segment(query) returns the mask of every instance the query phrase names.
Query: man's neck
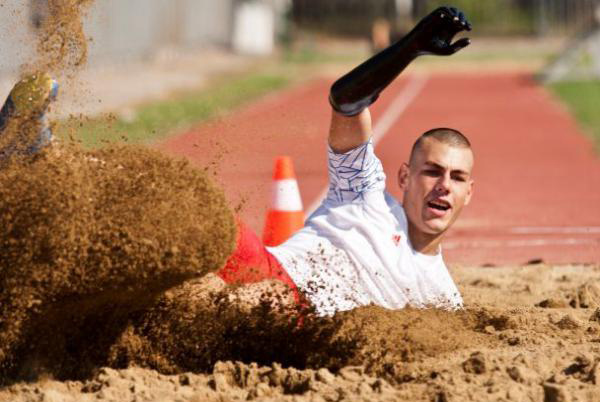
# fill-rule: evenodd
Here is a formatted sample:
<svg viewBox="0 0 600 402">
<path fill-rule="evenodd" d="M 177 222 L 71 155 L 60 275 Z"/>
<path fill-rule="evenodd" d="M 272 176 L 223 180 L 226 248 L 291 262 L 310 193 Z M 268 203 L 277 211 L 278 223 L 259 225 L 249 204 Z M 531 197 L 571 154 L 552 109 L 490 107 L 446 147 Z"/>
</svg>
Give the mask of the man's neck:
<svg viewBox="0 0 600 402">
<path fill-rule="evenodd" d="M 434 255 L 438 254 L 441 241 L 444 233 L 435 234 L 431 234 L 425 233 L 421 231 L 417 228 L 410 222 L 408 222 L 408 234 L 410 242 L 414 250 L 420 253 L 428 255 Z"/>
</svg>

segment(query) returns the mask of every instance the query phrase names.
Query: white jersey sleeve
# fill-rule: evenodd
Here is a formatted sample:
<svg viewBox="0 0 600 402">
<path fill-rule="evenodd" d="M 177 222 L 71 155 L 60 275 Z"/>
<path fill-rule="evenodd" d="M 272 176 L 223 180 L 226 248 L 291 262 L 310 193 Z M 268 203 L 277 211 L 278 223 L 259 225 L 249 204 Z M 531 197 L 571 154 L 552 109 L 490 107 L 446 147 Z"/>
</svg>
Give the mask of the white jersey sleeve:
<svg viewBox="0 0 600 402">
<path fill-rule="evenodd" d="M 385 176 L 381 162 L 375 155 L 371 138 L 369 141 L 345 153 L 336 153 L 328 146 L 329 189 L 327 196 L 327 201 L 337 204 L 342 203 L 359 201 L 364 199 L 364 195 L 368 192 L 377 191 L 383 192 L 385 188 Z"/>
</svg>

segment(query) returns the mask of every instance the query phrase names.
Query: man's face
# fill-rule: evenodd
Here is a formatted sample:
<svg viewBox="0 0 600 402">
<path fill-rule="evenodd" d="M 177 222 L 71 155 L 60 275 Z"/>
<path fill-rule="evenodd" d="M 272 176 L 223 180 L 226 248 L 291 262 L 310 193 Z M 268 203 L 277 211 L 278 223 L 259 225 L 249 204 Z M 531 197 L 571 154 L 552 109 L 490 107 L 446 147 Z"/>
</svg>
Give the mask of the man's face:
<svg viewBox="0 0 600 402">
<path fill-rule="evenodd" d="M 472 193 L 473 182 L 471 175 L 473 164 L 473 152 L 468 148 L 450 146 L 432 138 L 426 138 L 416 151 L 409 165 L 404 164 L 399 173 L 399 181 L 400 187 L 404 192 L 403 206 L 410 223 L 422 233 L 432 235 L 440 234 L 447 230 L 457 218 L 464 205 L 469 203 Z"/>
</svg>

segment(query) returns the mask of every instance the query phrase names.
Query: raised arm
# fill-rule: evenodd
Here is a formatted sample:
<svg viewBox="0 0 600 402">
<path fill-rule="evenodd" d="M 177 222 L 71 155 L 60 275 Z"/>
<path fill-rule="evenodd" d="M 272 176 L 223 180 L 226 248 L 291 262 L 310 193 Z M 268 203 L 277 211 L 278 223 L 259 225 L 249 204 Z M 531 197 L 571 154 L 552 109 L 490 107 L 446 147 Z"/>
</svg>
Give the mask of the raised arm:
<svg viewBox="0 0 600 402">
<path fill-rule="evenodd" d="M 376 101 L 380 93 L 384 89 L 418 56 L 427 54 L 442 55 L 451 55 L 471 43 L 467 37 L 452 43 L 454 37 L 458 32 L 472 29 L 463 13 L 452 7 L 440 7 L 421 20 L 412 31 L 400 40 L 364 62 L 336 81 L 331 87 L 329 100 L 333 110 L 329 136 L 329 143 L 333 150 L 339 153 L 348 151 L 367 141 L 372 133 L 371 122 L 368 106 Z"/>
</svg>

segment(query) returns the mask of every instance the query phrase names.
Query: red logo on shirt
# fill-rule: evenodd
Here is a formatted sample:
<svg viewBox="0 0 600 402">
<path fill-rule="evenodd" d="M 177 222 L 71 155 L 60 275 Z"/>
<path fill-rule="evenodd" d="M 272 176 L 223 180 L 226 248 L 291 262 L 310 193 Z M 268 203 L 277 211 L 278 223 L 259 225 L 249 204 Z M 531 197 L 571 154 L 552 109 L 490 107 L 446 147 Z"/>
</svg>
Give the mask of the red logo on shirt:
<svg viewBox="0 0 600 402">
<path fill-rule="evenodd" d="M 395 245 L 398 246 L 400 242 L 401 238 L 401 235 L 397 234 L 396 234 L 392 236 L 392 239 Z"/>
</svg>

